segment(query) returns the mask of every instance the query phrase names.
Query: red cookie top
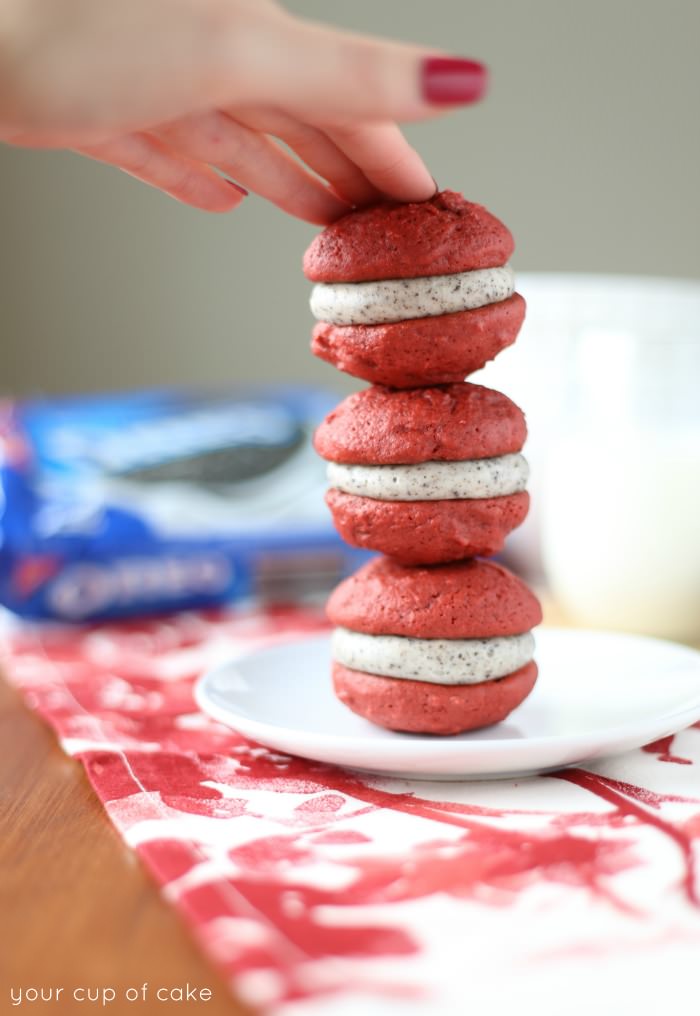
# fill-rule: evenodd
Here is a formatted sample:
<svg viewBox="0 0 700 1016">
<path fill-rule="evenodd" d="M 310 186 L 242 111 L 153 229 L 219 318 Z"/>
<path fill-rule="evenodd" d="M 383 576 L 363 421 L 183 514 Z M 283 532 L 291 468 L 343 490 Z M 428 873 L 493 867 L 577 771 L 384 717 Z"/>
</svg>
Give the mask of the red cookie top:
<svg viewBox="0 0 700 1016">
<path fill-rule="evenodd" d="M 468 201 L 459 193 L 447 190 L 438 193 L 427 202 L 400 204 L 387 202 L 348 213 L 317 235 L 305 253 L 303 266 L 306 277 L 315 282 L 351 282 L 448 274 L 505 265 L 514 250 L 512 234 L 502 223 L 482 206 Z"/>
<path fill-rule="evenodd" d="M 373 386 L 351 395 L 341 402 L 317 428 L 314 438 L 315 450 L 326 460 L 350 464 L 388 465 L 489 458 L 519 451 L 526 440 L 526 426 L 523 412 L 502 393 L 472 383 L 458 383 L 442 386 L 401 390 Z"/>
<path fill-rule="evenodd" d="M 541 607 L 535 596 L 520 579 L 503 567 L 491 561 L 472 559 L 462 562 L 424 567 L 403 567 L 388 558 L 379 557 L 372 560 L 336 588 L 328 601 L 327 614 L 333 624 L 372 635 L 392 635 L 423 638 L 479 638 L 522 634 L 542 621 Z"/>
</svg>

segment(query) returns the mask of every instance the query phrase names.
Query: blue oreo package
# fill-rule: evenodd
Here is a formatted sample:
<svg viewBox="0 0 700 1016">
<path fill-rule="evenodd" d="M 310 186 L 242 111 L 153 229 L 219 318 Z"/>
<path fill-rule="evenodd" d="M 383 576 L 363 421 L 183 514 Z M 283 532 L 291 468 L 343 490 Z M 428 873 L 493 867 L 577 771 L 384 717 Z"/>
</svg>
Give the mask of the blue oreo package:
<svg viewBox="0 0 700 1016">
<path fill-rule="evenodd" d="M 329 393 L 308 387 L 270 386 L 221 392 L 170 390 L 0 402 L 0 603 L 22 617 L 80 621 L 207 606 L 244 598 L 279 602 L 319 597 L 368 556 L 344 545 L 333 528 L 324 500 L 325 468 L 310 444 L 313 428 L 337 400 Z"/>
</svg>

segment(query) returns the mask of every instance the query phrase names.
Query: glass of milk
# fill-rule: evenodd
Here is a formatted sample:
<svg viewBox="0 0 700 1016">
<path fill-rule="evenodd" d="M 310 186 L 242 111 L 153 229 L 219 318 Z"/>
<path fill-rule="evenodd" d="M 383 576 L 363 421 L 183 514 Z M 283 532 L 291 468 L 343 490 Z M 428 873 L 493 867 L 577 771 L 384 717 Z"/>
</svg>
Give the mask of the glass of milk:
<svg viewBox="0 0 700 1016">
<path fill-rule="evenodd" d="M 533 511 L 523 528 L 511 537 L 514 563 L 532 575 L 540 571 L 558 603 L 576 623 L 590 627 L 619 629 L 696 642 L 700 641 L 700 282 L 618 276 L 522 275 L 518 287 L 528 302 L 527 322 L 516 344 L 474 379 L 505 391 L 526 410 L 530 435 L 526 451 L 532 467 Z"/>
</svg>

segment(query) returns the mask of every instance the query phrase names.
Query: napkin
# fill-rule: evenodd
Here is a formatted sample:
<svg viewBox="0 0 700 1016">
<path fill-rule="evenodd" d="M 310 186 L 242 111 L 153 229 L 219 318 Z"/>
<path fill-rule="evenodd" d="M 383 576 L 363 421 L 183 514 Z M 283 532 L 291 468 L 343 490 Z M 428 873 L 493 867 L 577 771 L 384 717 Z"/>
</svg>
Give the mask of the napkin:
<svg viewBox="0 0 700 1016">
<path fill-rule="evenodd" d="M 326 627 L 320 611 L 299 605 L 266 609 L 223 609 L 182 613 L 157 619 L 73 627 L 8 625 L 2 637 L 4 672 L 55 731 L 65 751 L 80 760 L 107 813 L 238 997 L 271 1016 L 457 1014 L 479 1007 L 490 1015 L 531 1007 L 540 1014 L 611 1012 L 697 1014 L 695 971 L 700 944 L 700 725 L 613 759 L 536 778 L 481 782 L 423 782 L 366 776 L 265 749 L 199 712 L 193 700 L 192 685 L 205 668 L 259 647 L 308 637 Z"/>
</svg>

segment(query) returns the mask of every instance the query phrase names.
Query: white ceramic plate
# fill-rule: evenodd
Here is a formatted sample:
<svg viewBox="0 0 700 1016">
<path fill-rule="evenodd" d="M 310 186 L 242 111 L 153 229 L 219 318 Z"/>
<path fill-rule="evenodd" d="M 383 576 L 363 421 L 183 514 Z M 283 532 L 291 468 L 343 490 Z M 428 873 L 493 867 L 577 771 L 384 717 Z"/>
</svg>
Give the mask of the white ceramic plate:
<svg viewBox="0 0 700 1016">
<path fill-rule="evenodd" d="M 205 674 L 196 685 L 195 697 L 203 711 L 261 744 L 291 754 L 381 774 L 413 778 L 474 779 L 523 776 L 564 767 L 638 747 L 679 730 L 700 719 L 700 652 L 670 642 L 614 633 L 542 628 L 536 632 L 539 679 L 530 697 L 502 723 L 475 732 L 443 738 L 391 732 L 375 726 L 350 712 L 335 698 L 331 687 L 329 637 L 323 636 L 258 650 Z"/>
</svg>

